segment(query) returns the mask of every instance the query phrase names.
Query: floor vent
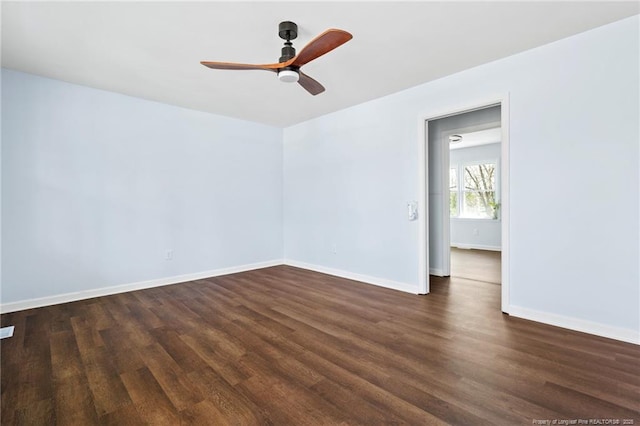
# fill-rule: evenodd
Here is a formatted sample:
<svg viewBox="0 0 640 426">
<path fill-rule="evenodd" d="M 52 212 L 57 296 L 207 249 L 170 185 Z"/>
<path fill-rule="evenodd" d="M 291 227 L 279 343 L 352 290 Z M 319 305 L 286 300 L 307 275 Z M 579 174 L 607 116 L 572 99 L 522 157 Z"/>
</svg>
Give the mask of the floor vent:
<svg viewBox="0 0 640 426">
<path fill-rule="evenodd" d="M 0 328 L 0 339 L 8 338 L 13 336 L 14 328 L 14 326 L 7 326 L 9 327 L 4 327 Z"/>
</svg>

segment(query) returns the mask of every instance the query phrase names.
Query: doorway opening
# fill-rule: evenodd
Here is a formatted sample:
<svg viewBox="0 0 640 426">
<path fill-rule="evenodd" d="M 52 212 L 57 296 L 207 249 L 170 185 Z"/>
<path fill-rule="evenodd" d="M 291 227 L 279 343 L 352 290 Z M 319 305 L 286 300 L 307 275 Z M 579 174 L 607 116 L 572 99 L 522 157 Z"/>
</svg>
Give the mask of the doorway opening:
<svg viewBox="0 0 640 426">
<path fill-rule="evenodd" d="M 468 107 L 454 108 L 425 115 L 420 119 L 421 137 L 421 230 L 420 241 L 421 245 L 420 280 L 422 293 L 429 293 L 429 275 L 444 277 L 451 276 L 501 284 L 501 307 L 503 312 L 508 313 L 509 287 L 509 242 L 508 103 L 508 97 L 477 103 Z"/>
<path fill-rule="evenodd" d="M 449 233 L 443 232 L 442 241 L 431 241 L 433 245 L 442 244 L 444 271 L 439 275 L 436 270 L 435 275 L 455 277 L 495 284 L 501 284 L 501 199 L 500 182 L 502 177 L 501 168 L 501 148 L 500 107 L 496 106 L 457 115 L 431 122 L 434 142 L 449 150 L 448 160 L 444 159 L 449 168 L 448 177 L 444 190 L 449 203 L 449 221 L 443 221 L 443 226 L 449 228 Z M 445 129 L 457 123 L 466 123 L 471 125 L 464 128 L 437 132 L 439 128 Z M 438 233 L 430 232 L 431 238 L 437 237 Z M 437 133 L 441 133 L 439 142 Z M 429 191 L 435 190 L 430 186 Z"/>
</svg>

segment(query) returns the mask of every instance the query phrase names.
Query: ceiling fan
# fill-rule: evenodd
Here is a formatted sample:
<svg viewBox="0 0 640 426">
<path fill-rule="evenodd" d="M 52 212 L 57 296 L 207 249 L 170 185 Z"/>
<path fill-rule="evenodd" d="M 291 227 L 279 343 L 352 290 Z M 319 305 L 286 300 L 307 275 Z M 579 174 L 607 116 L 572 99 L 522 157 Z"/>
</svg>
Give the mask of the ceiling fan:
<svg viewBox="0 0 640 426">
<path fill-rule="evenodd" d="M 342 45 L 351 39 L 352 35 L 344 30 L 334 29 L 328 29 L 305 45 L 297 55 L 291 41 L 297 38 L 297 25 L 289 20 L 279 23 L 279 37 L 285 40 L 278 63 L 270 64 L 249 64 L 220 62 L 202 61 L 201 64 L 212 69 L 235 70 L 263 70 L 276 72 L 280 81 L 287 82 L 297 82 L 312 95 L 322 93 L 325 89 L 321 84 L 300 70 L 302 66 Z"/>
</svg>

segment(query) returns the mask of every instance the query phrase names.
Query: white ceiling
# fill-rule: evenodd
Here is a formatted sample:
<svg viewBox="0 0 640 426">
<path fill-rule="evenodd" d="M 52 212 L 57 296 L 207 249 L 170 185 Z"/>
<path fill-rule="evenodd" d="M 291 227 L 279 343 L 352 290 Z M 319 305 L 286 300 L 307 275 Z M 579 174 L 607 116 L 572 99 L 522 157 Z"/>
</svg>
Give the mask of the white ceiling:
<svg viewBox="0 0 640 426">
<path fill-rule="evenodd" d="M 195 2 L 18 2 L 2 1 L 2 66 L 8 68 L 151 100 L 277 126 L 287 126 L 376 98 L 640 13 L 638 1 L 472 2 Z M 273 73 L 261 71 L 229 71 L 211 70 L 198 63 L 202 60 L 255 63 L 277 63 L 283 41 L 277 36 L 278 22 L 290 19 L 299 25 L 299 37 L 293 44 L 299 50 L 309 41 L 327 28 L 345 29 L 353 34 L 353 40 L 305 66 L 302 70 L 326 86 L 326 92 L 314 97 L 297 85 L 279 82 Z"/>
<path fill-rule="evenodd" d="M 499 127 L 467 133 L 455 133 L 463 138 L 458 143 L 450 143 L 450 150 L 459 149 L 501 142 L 502 135 L 500 126 Z"/>
</svg>

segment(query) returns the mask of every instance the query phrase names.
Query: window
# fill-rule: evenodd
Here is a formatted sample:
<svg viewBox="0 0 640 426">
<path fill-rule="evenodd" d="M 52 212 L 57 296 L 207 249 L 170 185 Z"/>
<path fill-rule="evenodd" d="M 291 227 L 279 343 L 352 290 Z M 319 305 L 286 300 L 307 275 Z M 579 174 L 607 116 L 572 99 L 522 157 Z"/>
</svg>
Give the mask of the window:
<svg viewBox="0 0 640 426">
<path fill-rule="evenodd" d="M 450 211 L 451 217 L 482 219 L 498 219 L 499 204 L 496 198 L 496 162 L 488 162 L 484 163 L 464 164 L 459 166 L 451 167 L 449 179 L 450 183 Z"/>
<path fill-rule="evenodd" d="M 458 217 L 459 213 L 458 208 L 458 177 L 457 166 L 450 168 L 449 178 L 450 196 L 450 211 L 451 217 Z"/>
</svg>

